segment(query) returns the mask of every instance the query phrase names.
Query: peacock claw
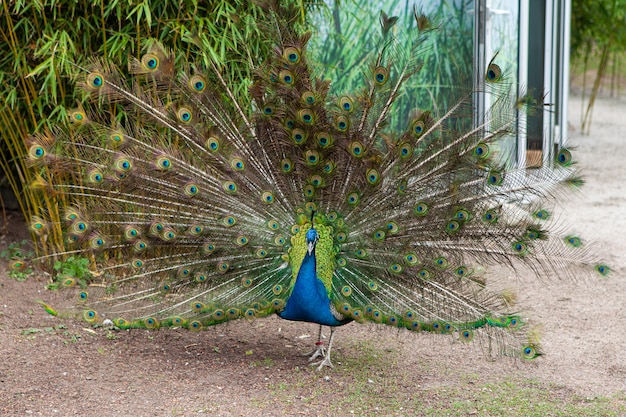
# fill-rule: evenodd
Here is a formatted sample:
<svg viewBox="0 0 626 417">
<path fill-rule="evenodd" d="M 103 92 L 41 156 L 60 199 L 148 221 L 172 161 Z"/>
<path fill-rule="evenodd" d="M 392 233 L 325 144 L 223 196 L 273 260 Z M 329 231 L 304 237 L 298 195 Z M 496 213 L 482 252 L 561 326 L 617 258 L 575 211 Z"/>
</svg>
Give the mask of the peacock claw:
<svg viewBox="0 0 626 417">
<path fill-rule="evenodd" d="M 324 359 L 320 361 L 313 363 L 309 364 L 312 366 L 314 366 L 319 365 L 316 370 L 317 372 L 321 371 L 324 366 L 327 366 L 331 368 L 334 368 L 334 366 L 331 361 L 329 355 L 325 356 L 324 355 Z"/>
<path fill-rule="evenodd" d="M 326 357 L 326 349 L 323 344 L 323 342 L 317 342 L 316 344 L 317 348 L 314 350 L 310 352 L 303 355 L 304 356 L 310 356 L 309 358 L 309 362 L 313 361 L 314 359 L 318 357 L 322 357 L 322 358 Z"/>
</svg>

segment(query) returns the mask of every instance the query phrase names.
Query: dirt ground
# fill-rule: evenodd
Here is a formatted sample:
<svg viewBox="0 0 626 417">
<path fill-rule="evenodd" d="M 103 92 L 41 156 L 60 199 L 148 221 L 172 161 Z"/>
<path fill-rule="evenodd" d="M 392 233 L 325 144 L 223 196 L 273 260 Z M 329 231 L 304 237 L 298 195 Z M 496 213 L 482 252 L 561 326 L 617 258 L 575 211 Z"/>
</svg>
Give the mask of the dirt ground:
<svg viewBox="0 0 626 417">
<path fill-rule="evenodd" d="M 576 156 L 584 171 L 587 184 L 573 200 L 562 204 L 561 216 L 569 217 L 574 231 L 595 244 L 615 272 L 608 277 L 574 283 L 556 278 L 548 282 L 524 281 L 518 296 L 521 311 L 543 325 L 542 347 L 545 355 L 532 362 L 502 358 L 491 361 L 477 349 L 450 342 L 449 338 L 418 335 L 351 323 L 337 332 L 334 355 L 336 368 L 318 373 L 306 365 L 306 358 L 298 355 L 311 347 L 317 329 L 316 325 L 284 321 L 277 318 L 229 323 L 197 334 L 181 330 L 113 332 L 51 317 L 33 301 L 45 297 L 46 276 L 38 274 L 21 283 L 7 277 L 5 267 L 0 268 L 0 416 L 117 416 L 346 415 L 355 411 L 348 405 L 338 405 L 346 392 L 358 399 L 360 387 L 354 388 L 356 378 L 344 369 L 358 369 L 359 377 L 365 376 L 365 394 L 375 393 L 385 415 L 421 415 L 420 410 L 402 407 L 415 395 L 423 395 L 425 407 L 431 392 L 434 403 L 446 392 L 458 393 L 458 386 L 465 380 L 484 388 L 488 383 L 500 384 L 508 378 L 529 379 L 546 388 L 551 396 L 592 398 L 625 394 L 626 382 L 626 240 L 623 236 L 626 225 L 626 169 L 626 99 L 603 99 L 597 102 L 591 136 L 583 136 L 571 128 L 571 143 L 577 147 Z M 0 239 L 0 247 L 27 237 L 22 220 L 14 213 L 8 221 L 8 231 Z M 571 126 L 579 125 L 580 100 L 574 97 L 571 103 Z M 483 415 L 470 407 L 466 415 Z M 366 414 L 377 415 L 375 403 Z"/>
</svg>

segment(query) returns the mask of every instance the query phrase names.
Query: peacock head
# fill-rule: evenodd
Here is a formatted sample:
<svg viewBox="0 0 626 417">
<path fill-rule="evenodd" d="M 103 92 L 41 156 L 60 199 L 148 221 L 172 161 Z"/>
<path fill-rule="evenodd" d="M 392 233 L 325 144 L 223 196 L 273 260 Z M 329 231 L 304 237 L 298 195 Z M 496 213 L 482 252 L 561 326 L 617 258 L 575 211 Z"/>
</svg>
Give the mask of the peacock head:
<svg viewBox="0 0 626 417">
<path fill-rule="evenodd" d="M 308 254 L 311 255 L 313 250 L 314 249 L 316 244 L 319 239 L 319 235 L 317 231 L 313 228 L 311 228 L 307 231 L 306 236 L 306 240 L 308 248 Z"/>
</svg>

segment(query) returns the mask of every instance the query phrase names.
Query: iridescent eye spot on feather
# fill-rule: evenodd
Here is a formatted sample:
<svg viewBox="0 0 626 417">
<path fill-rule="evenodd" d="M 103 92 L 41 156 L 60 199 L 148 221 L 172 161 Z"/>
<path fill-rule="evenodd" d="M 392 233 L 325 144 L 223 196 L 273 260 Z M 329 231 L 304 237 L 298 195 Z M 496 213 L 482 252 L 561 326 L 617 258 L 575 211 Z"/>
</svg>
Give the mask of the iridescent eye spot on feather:
<svg viewBox="0 0 626 417">
<path fill-rule="evenodd" d="M 236 223 L 236 219 L 232 216 L 225 216 L 222 221 L 225 226 L 230 227 L 234 226 Z"/>
<path fill-rule="evenodd" d="M 420 119 L 414 121 L 411 127 L 412 134 L 416 137 L 420 137 L 424 132 L 425 126 L 424 122 Z"/>
<path fill-rule="evenodd" d="M 311 184 L 307 184 L 303 189 L 303 193 L 306 198 L 313 198 L 315 194 L 315 186 Z"/>
<path fill-rule="evenodd" d="M 74 287 L 76 284 L 76 280 L 73 278 L 69 277 L 63 280 L 61 285 L 64 287 Z"/>
<path fill-rule="evenodd" d="M 567 167 L 571 165 L 572 163 L 572 156 L 570 151 L 564 148 L 560 150 L 560 151 L 556 156 L 556 161 L 560 166 Z"/>
<path fill-rule="evenodd" d="M 210 136 L 206 141 L 206 145 L 207 149 L 213 153 L 217 152 L 219 150 L 220 146 L 220 142 L 218 138 L 214 136 Z"/>
<path fill-rule="evenodd" d="M 284 125 L 286 129 L 290 130 L 294 128 L 295 126 L 295 122 L 293 119 L 289 118 L 288 118 L 284 120 Z"/>
<path fill-rule="evenodd" d="M 171 289 L 171 286 L 168 284 L 163 284 L 159 287 L 159 291 L 162 293 L 169 293 Z"/>
<path fill-rule="evenodd" d="M 309 182 L 316 188 L 318 188 L 324 185 L 324 181 L 322 176 L 315 174 L 310 177 Z"/>
<path fill-rule="evenodd" d="M 158 169 L 164 172 L 169 171 L 172 167 L 172 162 L 170 158 L 165 155 L 160 155 L 162 156 L 157 157 L 155 164 L 157 168 Z"/>
<path fill-rule="evenodd" d="M 141 240 L 137 240 L 133 245 L 133 250 L 138 253 L 144 252 L 148 247 L 148 245 L 145 241 Z"/>
<path fill-rule="evenodd" d="M 387 230 L 388 233 L 392 235 L 396 234 L 399 232 L 399 228 L 398 224 L 394 221 L 389 221 L 386 226 Z"/>
<path fill-rule="evenodd" d="M 141 59 L 141 62 L 145 70 L 152 72 L 156 71 L 158 69 L 160 62 L 159 57 L 155 54 L 151 53 L 147 53 L 149 54 L 145 54 Z"/>
<path fill-rule="evenodd" d="M 534 217 L 539 220 L 546 220 L 550 217 L 550 213 L 546 210 L 545 209 L 542 209 L 535 211 L 533 214 Z"/>
<path fill-rule="evenodd" d="M 483 220 L 484 221 L 490 223 L 496 223 L 498 219 L 497 213 L 495 210 L 491 209 L 490 209 L 486 211 L 482 218 Z"/>
<path fill-rule="evenodd" d="M 213 253 L 215 250 L 215 245 L 211 243 L 204 243 L 202 247 L 202 251 L 205 255 L 209 255 Z"/>
<path fill-rule="evenodd" d="M 283 70 L 279 72 L 279 78 L 282 83 L 286 85 L 292 85 L 294 82 L 294 76 L 292 72 L 288 70 Z"/>
<path fill-rule="evenodd" d="M 126 226 L 124 229 L 124 238 L 131 241 L 138 237 L 140 233 L 138 229 L 132 226 Z"/>
<path fill-rule="evenodd" d="M 38 160 L 42 159 L 46 156 L 46 152 L 45 148 L 40 145 L 32 145 L 29 149 L 29 154 L 30 158 L 34 160 Z"/>
<path fill-rule="evenodd" d="M 389 76 L 389 72 L 387 68 L 382 66 L 378 66 L 374 71 L 374 80 L 377 85 L 384 85 L 388 80 Z"/>
<path fill-rule="evenodd" d="M 348 119 L 344 116 L 338 116 L 335 121 L 335 126 L 338 131 L 343 132 L 347 131 L 349 127 L 349 123 Z"/>
<path fill-rule="evenodd" d="M 33 218 L 31 222 L 29 227 L 31 231 L 32 231 L 38 235 L 40 235 L 45 231 L 47 227 L 45 223 L 37 218 Z"/>
<path fill-rule="evenodd" d="M 493 170 L 489 172 L 487 179 L 488 184 L 495 186 L 500 186 L 503 182 L 504 177 L 501 171 Z"/>
<path fill-rule="evenodd" d="M 313 124 L 315 120 L 315 116 L 313 111 L 309 109 L 301 109 L 298 113 L 298 117 L 301 122 L 305 124 L 309 125 Z"/>
<path fill-rule="evenodd" d="M 403 271 L 403 267 L 399 264 L 397 263 L 393 263 L 395 264 L 390 265 L 389 270 L 393 273 L 399 274 L 400 273 Z"/>
<path fill-rule="evenodd" d="M 456 211 L 454 215 L 455 220 L 462 222 L 469 220 L 470 216 L 469 212 L 466 210 L 462 208 Z"/>
<path fill-rule="evenodd" d="M 261 194 L 260 198 L 262 202 L 266 204 L 270 204 L 274 202 L 274 196 L 272 192 L 270 191 L 265 191 Z"/>
<path fill-rule="evenodd" d="M 292 131 L 291 136 L 291 137 L 293 141 L 296 145 L 300 145 L 304 143 L 305 142 L 307 137 L 305 132 L 301 129 L 297 128 Z"/>
<path fill-rule="evenodd" d="M 87 177 L 88 182 L 95 185 L 101 184 L 103 181 L 104 177 L 102 173 L 98 168 L 90 170 Z"/>
<path fill-rule="evenodd" d="M 445 228 L 446 232 L 451 233 L 455 233 L 459 231 L 461 226 L 459 222 L 455 220 L 452 220 L 447 223 Z"/>
<path fill-rule="evenodd" d="M 104 78 L 102 74 L 98 72 L 93 72 L 87 75 L 87 85 L 90 89 L 97 90 L 103 87 L 104 85 Z"/>
<path fill-rule="evenodd" d="M 380 229 L 375 231 L 373 236 L 374 240 L 378 241 L 382 241 L 385 239 L 386 235 L 385 231 Z"/>
<path fill-rule="evenodd" d="M 143 322 L 144 326 L 148 329 L 155 329 L 159 327 L 159 322 L 156 318 L 152 317 L 149 317 L 143 320 Z"/>
<path fill-rule="evenodd" d="M 301 53 L 299 49 L 295 47 L 288 47 L 283 50 L 283 57 L 288 63 L 292 64 L 296 64 L 300 62 L 301 57 Z"/>
<path fill-rule="evenodd" d="M 77 301 L 80 302 L 84 302 L 88 300 L 88 294 L 86 291 L 82 291 L 77 294 Z"/>
<path fill-rule="evenodd" d="M 364 259 L 367 257 L 367 253 L 366 249 L 360 248 L 356 250 L 355 254 L 358 258 L 363 259 Z"/>
<path fill-rule="evenodd" d="M 418 264 L 420 262 L 419 261 L 416 254 L 414 253 L 407 253 L 404 257 L 404 262 L 409 266 L 413 266 Z"/>
<path fill-rule="evenodd" d="M 269 104 L 263 107 L 263 114 L 267 116 L 270 116 L 274 114 L 274 106 Z"/>
<path fill-rule="evenodd" d="M 349 194 L 348 195 L 346 199 L 346 200 L 349 205 L 354 206 L 358 204 L 360 200 L 360 198 L 357 192 L 353 192 Z"/>
<path fill-rule="evenodd" d="M 323 167 L 323 172 L 327 175 L 328 175 L 332 174 L 335 170 L 336 166 L 335 162 L 331 160 L 326 160 Z"/>
<path fill-rule="evenodd" d="M 204 228 L 200 225 L 191 225 L 188 229 L 187 233 L 191 236 L 198 236 L 203 233 Z"/>
<path fill-rule="evenodd" d="M 314 166 L 320 163 L 320 155 L 318 151 L 314 150 L 309 150 L 305 152 L 305 163 L 310 166 Z"/>
<path fill-rule="evenodd" d="M 345 297 L 349 297 L 351 294 L 352 296 L 352 290 L 350 287 L 346 285 L 341 288 L 341 294 Z"/>
<path fill-rule="evenodd" d="M 269 220 L 267 223 L 268 228 L 272 230 L 277 230 L 279 229 L 279 225 L 277 221 L 275 220 Z"/>
<path fill-rule="evenodd" d="M 131 170 L 132 166 L 132 162 L 128 158 L 124 157 L 119 157 L 115 159 L 114 164 L 114 169 L 120 172 L 121 172 L 125 173 Z"/>
<path fill-rule="evenodd" d="M 362 143 L 358 141 L 355 141 L 351 143 L 349 149 L 353 157 L 360 158 L 364 155 L 364 148 Z"/>
<path fill-rule="evenodd" d="M 226 273 L 229 269 L 229 264 L 226 262 L 219 262 L 217 265 L 217 272 L 221 274 L 222 274 Z"/>
<path fill-rule="evenodd" d="M 252 286 L 253 281 L 251 278 L 247 277 L 243 277 L 241 283 L 241 284 L 244 288 L 248 288 Z"/>
<path fill-rule="evenodd" d="M 469 275 L 469 270 L 464 266 L 460 266 L 455 270 L 455 274 L 460 278 Z"/>
<path fill-rule="evenodd" d="M 444 257 L 438 257 L 434 260 L 434 264 L 439 268 L 443 269 L 447 268 L 449 264 L 447 259 Z"/>
<path fill-rule="evenodd" d="M 380 181 L 380 175 L 379 173 L 376 169 L 372 168 L 366 172 L 366 179 L 369 185 L 377 185 Z"/>
<path fill-rule="evenodd" d="M 99 236 L 95 236 L 89 240 L 90 246 L 93 249 L 99 249 L 103 248 L 106 244 L 106 243 L 105 239 Z"/>
<path fill-rule="evenodd" d="M 517 242 L 513 242 L 512 247 L 515 252 L 519 255 L 522 256 L 528 253 L 528 246 L 522 241 L 515 241 Z"/>
<path fill-rule="evenodd" d="M 337 266 L 340 267 L 345 267 L 347 264 L 347 260 L 344 258 L 337 258 Z"/>
<path fill-rule="evenodd" d="M 236 246 L 242 247 L 248 244 L 249 241 L 248 237 L 241 235 L 235 239 Z"/>
<path fill-rule="evenodd" d="M 133 259 L 133 260 L 131 263 L 132 267 L 136 269 L 140 269 L 142 268 L 144 264 L 142 260 L 138 259 Z"/>
<path fill-rule="evenodd" d="M 523 359 L 533 359 L 535 358 L 540 355 L 538 354 L 535 347 L 531 346 L 524 346 L 521 351 Z"/>
<path fill-rule="evenodd" d="M 242 159 L 240 158 L 233 158 L 230 162 L 230 167 L 236 171 L 243 171 L 245 167 L 245 165 Z"/>
<path fill-rule="evenodd" d="M 98 315 L 96 311 L 92 310 L 86 310 L 83 314 L 83 316 L 84 320 L 90 323 L 93 323 L 97 321 L 98 317 Z"/>
<path fill-rule="evenodd" d="M 191 304 L 191 308 L 194 312 L 199 313 L 197 312 L 201 312 L 205 309 L 206 305 L 200 302 L 194 302 L 192 303 Z"/>
<path fill-rule="evenodd" d="M 480 142 L 474 149 L 474 155 L 481 159 L 487 158 L 488 157 L 490 153 L 490 149 L 488 145 L 486 143 Z"/>
<path fill-rule="evenodd" d="M 576 236 L 566 236 L 564 239 L 566 244 L 572 247 L 580 247 L 582 246 L 582 242 L 580 238 Z"/>
<path fill-rule="evenodd" d="M 428 213 L 429 207 L 427 203 L 423 202 L 418 202 L 415 206 L 413 212 L 415 215 L 419 217 L 424 216 Z"/>
<path fill-rule="evenodd" d="M 282 293 L 283 289 L 282 285 L 277 284 L 272 288 L 272 292 L 276 295 L 280 295 Z"/>
<path fill-rule="evenodd" d="M 323 149 L 325 149 L 332 145 L 332 137 L 326 132 L 320 132 L 315 135 L 315 136 L 317 144 Z"/>
<path fill-rule="evenodd" d="M 264 248 L 258 248 L 255 253 L 256 257 L 261 259 L 266 257 L 268 253 L 267 252 Z"/>
<path fill-rule="evenodd" d="M 347 239 L 347 234 L 344 232 L 338 232 L 336 235 L 337 242 L 340 243 L 344 243 Z"/>
<path fill-rule="evenodd" d="M 431 274 L 429 270 L 425 269 L 422 269 L 418 271 L 418 276 L 422 279 L 426 280 L 430 278 L 431 276 Z"/>
<path fill-rule="evenodd" d="M 594 267 L 594 268 L 599 274 L 603 276 L 607 276 L 610 272 L 611 270 L 609 266 L 603 264 L 599 264 Z"/>
<path fill-rule="evenodd" d="M 348 112 L 348 113 L 353 111 L 353 102 L 351 98 L 347 96 L 344 96 L 339 99 L 339 106 L 343 111 Z"/>
<path fill-rule="evenodd" d="M 203 77 L 202 77 L 198 75 L 195 75 L 189 79 L 189 85 L 195 92 L 200 93 L 204 92 L 206 88 L 206 82 Z"/>
<path fill-rule="evenodd" d="M 190 322 L 188 328 L 193 331 L 201 331 L 203 326 L 201 322 L 197 320 L 194 320 Z"/>
<path fill-rule="evenodd" d="M 500 68 L 497 64 L 493 63 L 492 63 L 488 66 L 485 78 L 488 82 L 496 82 L 500 80 L 502 76 L 502 72 Z"/>
<path fill-rule="evenodd" d="M 201 273 L 196 273 L 194 276 L 194 278 L 195 282 L 200 283 L 202 283 L 206 281 L 207 280 L 207 276 L 205 274 Z"/>
<path fill-rule="evenodd" d="M 290 159 L 286 158 L 282 160 L 280 166 L 283 173 L 289 173 L 293 171 L 293 163 Z"/>
<path fill-rule="evenodd" d="M 282 236 L 276 236 L 274 240 L 275 245 L 278 246 L 284 246 L 286 242 L 286 239 Z"/>
<path fill-rule="evenodd" d="M 116 148 L 120 146 L 125 142 L 125 138 L 122 132 L 114 132 L 109 135 L 109 143 L 112 147 Z"/>
<path fill-rule="evenodd" d="M 70 112 L 70 121 L 76 124 L 83 124 L 86 120 L 86 115 L 84 111 L 79 109 L 77 109 Z"/>
<path fill-rule="evenodd" d="M 413 148 L 411 144 L 407 142 L 403 142 L 399 147 L 399 153 L 400 157 L 404 159 L 409 157 L 412 156 L 413 152 Z"/>
<path fill-rule="evenodd" d="M 236 184 L 234 181 L 230 180 L 223 182 L 222 186 L 225 191 L 229 194 L 236 194 L 238 189 Z"/>
<path fill-rule="evenodd" d="M 199 190 L 198 186 L 194 183 L 189 183 L 185 185 L 184 190 L 184 194 L 188 197 L 192 197 L 196 196 L 199 192 Z"/>
<path fill-rule="evenodd" d="M 306 105 L 313 106 L 316 102 L 316 98 L 313 92 L 309 91 L 305 91 L 307 92 L 302 93 L 301 98 L 302 103 Z"/>
<path fill-rule="evenodd" d="M 468 329 L 467 329 L 460 332 L 460 340 L 464 342 L 471 342 L 473 339 L 473 335 L 474 335 L 472 331 Z"/>
</svg>

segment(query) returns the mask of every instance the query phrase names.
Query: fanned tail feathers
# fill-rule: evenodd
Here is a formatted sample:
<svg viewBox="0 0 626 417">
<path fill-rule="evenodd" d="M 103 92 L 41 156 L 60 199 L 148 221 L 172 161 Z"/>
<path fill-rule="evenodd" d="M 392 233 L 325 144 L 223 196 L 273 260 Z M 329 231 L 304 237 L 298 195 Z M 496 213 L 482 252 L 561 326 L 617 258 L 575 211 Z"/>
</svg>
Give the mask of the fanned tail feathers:
<svg viewBox="0 0 626 417">
<path fill-rule="evenodd" d="M 420 28 L 408 50 L 401 49 L 389 29 L 396 22 L 384 15 L 381 45 L 365 73 L 362 91 L 331 98 L 326 81 L 314 76 L 307 61 L 307 35 L 300 35 L 290 28 L 290 14 L 271 17 L 278 41 L 274 52 L 257 71 L 252 87 L 253 111 L 238 106 L 216 66 L 190 66 L 177 73 L 174 54 L 155 44 L 131 69 L 132 81 L 127 81 L 111 64 L 94 64 L 80 85 L 92 99 L 71 113 L 72 127 L 32 138 L 29 157 L 42 174 L 34 186 L 74 201 L 61 223 L 69 245 L 65 254 L 93 253 L 95 278 L 63 277 L 60 283 L 69 298 L 59 311 L 96 323 L 108 318 L 121 328 L 153 328 L 171 326 L 198 329 L 242 317 L 261 317 L 283 310 L 304 255 L 299 249 L 307 229 L 315 227 L 332 237 L 332 245 L 322 248 L 333 261 L 317 266 L 319 275 L 329 277 L 330 299 L 340 316 L 414 330 L 457 335 L 466 342 L 481 334 L 503 350 L 530 358 L 539 354 L 537 341 L 513 307 L 510 292 L 487 285 L 483 266 L 499 264 L 528 268 L 541 277 L 553 271 L 575 278 L 585 267 L 605 275 L 609 268 L 595 261 L 576 235 L 557 236 L 562 227 L 546 207 L 580 183 L 568 149 L 560 149 L 552 163 L 534 169 L 508 168 L 498 150 L 498 141 L 516 131 L 519 103 L 508 96 L 499 66 L 492 62 L 482 85 L 467 89 L 457 104 L 439 118 L 427 109 L 414 109 L 404 133 L 385 130 L 404 83 L 420 68 L 421 41 L 430 31 L 427 19 L 417 14 Z M 482 124 L 458 132 L 449 121 L 474 115 L 472 92 L 492 93 L 494 105 Z M 52 219 L 32 219 L 32 231 L 42 236 L 52 231 Z M 70 171 L 73 180 L 57 180 Z"/>
</svg>

